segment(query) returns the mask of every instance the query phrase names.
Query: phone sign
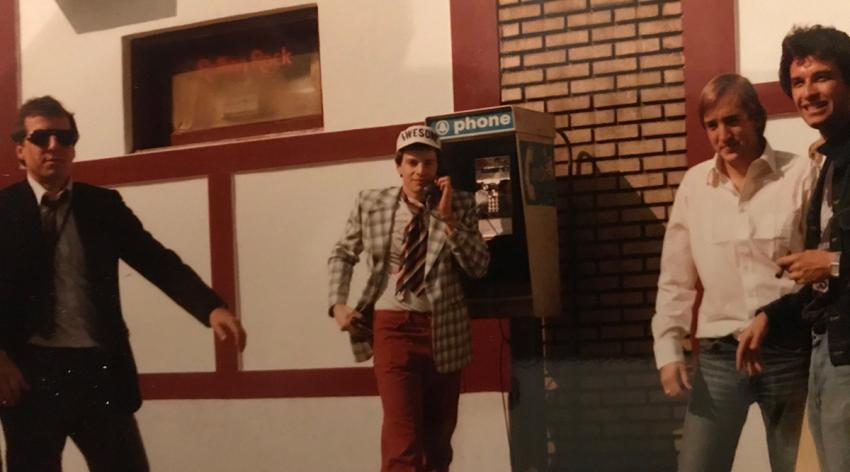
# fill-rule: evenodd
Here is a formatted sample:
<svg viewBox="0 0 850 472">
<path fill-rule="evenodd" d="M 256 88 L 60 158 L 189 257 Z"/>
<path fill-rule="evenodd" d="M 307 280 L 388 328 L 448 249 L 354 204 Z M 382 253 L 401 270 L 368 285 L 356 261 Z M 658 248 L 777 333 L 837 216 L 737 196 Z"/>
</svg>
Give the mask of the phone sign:
<svg viewBox="0 0 850 472">
<path fill-rule="evenodd" d="M 512 113 L 509 109 L 486 114 L 461 116 L 454 116 L 447 118 L 437 120 L 431 124 L 441 138 L 482 134 L 508 130 L 512 130 L 514 126 Z"/>
</svg>

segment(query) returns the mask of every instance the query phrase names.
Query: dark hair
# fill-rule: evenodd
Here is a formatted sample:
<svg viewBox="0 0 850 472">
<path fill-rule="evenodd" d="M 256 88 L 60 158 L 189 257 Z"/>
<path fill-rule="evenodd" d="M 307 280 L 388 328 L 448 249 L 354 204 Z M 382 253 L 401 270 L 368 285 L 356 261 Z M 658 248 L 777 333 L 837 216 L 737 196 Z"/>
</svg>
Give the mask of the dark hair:
<svg viewBox="0 0 850 472">
<path fill-rule="evenodd" d="M 810 56 L 823 61 L 830 60 L 835 62 L 841 72 L 844 82 L 850 85 L 850 37 L 845 33 L 832 27 L 825 27 L 821 25 L 815 25 L 810 27 L 794 26 L 782 42 L 782 52 L 779 71 L 780 86 L 786 95 L 791 96 L 790 69 L 791 63 L 797 59 L 803 59 Z"/>
<path fill-rule="evenodd" d="M 79 134 L 73 114 L 64 108 L 60 102 L 50 95 L 28 99 L 19 109 L 17 118 L 14 124 L 14 129 L 11 135 L 13 141 L 18 144 L 22 143 L 27 134 L 25 124 L 26 117 L 40 116 L 53 118 L 60 117 L 67 117 L 70 123 L 71 129 L 77 136 Z"/>
<path fill-rule="evenodd" d="M 737 74 L 721 74 L 711 79 L 704 87 L 699 98 L 698 109 L 701 124 L 704 128 L 704 115 L 722 99 L 727 96 L 734 96 L 738 98 L 742 107 L 749 118 L 755 123 L 759 136 L 763 136 L 766 124 L 767 114 L 765 109 L 759 100 L 758 94 L 750 81 L 746 78 Z"/>
<path fill-rule="evenodd" d="M 395 157 L 395 162 L 397 166 L 401 164 L 403 154 L 407 151 L 419 151 L 432 150 L 436 152 L 438 162 L 439 162 L 441 151 L 440 150 L 426 144 L 422 143 L 413 143 L 397 151 Z"/>
</svg>

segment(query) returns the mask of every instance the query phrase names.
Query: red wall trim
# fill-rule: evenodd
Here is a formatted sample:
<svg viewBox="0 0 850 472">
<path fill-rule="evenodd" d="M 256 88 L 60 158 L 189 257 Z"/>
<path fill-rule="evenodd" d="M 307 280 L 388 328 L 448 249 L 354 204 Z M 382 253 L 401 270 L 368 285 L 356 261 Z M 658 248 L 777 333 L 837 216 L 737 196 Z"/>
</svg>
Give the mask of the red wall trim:
<svg viewBox="0 0 850 472">
<path fill-rule="evenodd" d="M 684 75 L 685 79 L 686 121 L 686 144 L 688 165 L 692 166 L 712 156 L 713 152 L 705 136 L 697 111 L 700 93 L 705 84 L 716 74 L 736 71 L 736 33 L 735 0 L 683 0 L 683 45 L 685 57 Z"/>
<path fill-rule="evenodd" d="M 797 111 L 791 98 L 784 94 L 778 81 L 764 83 L 754 84 L 759 96 L 760 101 L 765 108 L 769 116 L 773 115 L 788 114 L 796 114 Z"/>
<path fill-rule="evenodd" d="M 377 394 L 373 372 L 371 368 L 338 368 L 328 369 L 261 371 L 247 371 L 228 374 L 215 373 L 140 374 L 140 382 L 144 398 L 148 400 L 181 399 L 233 399 L 347 396 L 364 396 Z"/>
<path fill-rule="evenodd" d="M 463 391 L 488 391 L 509 392 L 511 388 L 511 353 L 509 341 L 510 335 L 510 319 L 477 319 L 471 321 L 473 358 L 472 364 L 463 371 L 462 382 Z"/>
<path fill-rule="evenodd" d="M 167 148 L 120 157 L 79 162 L 75 166 L 75 178 L 100 185 L 111 185 L 186 178 L 214 174 L 225 174 L 273 168 L 321 164 L 392 155 L 396 136 L 407 124 L 328 133 L 303 134 L 248 141 L 232 142 L 182 148 Z"/>
<path fill-rule="evenodd" d="M 209 216 L 212 286 L 216 291 L 235 312 L 236 308 L 236 286 L 235 241 L 234 237 L 235 219 L 233 196 L 232 174 L 214 174 L 209 176 L 208 183 Z M 215 348 L 216 368 L 217 372 L 235 372 L 239 370 L 240 354 L 232 341 L 222 342 L 215 338 Z"/>
<path fill-rule="evenodd" d="M 14 146 L 9 137 L 16 117 L 19 104 L 19 89 L 18 84 L 19 76 L 18 49 L 18 9 L 16 0 L 0 0 L 0 176 L 16 175 L 17 163 L 14 152 Z"/>
<path fill-rule="evenodd" d="M 498 2 L 494 0 L 450 0 L 454 95 L 455 111 L 500 105 L 501 100 L 498 25 Z"/>
</svg>

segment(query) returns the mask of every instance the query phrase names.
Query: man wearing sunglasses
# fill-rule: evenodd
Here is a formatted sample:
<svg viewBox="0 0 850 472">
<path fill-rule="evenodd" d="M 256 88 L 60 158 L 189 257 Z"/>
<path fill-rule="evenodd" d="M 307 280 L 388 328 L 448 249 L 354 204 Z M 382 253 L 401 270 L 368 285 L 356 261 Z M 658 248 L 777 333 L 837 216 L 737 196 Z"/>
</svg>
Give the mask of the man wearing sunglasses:
<svg viewBox="0 0 850 472">
<path fill-rule="evenodd" d="M 125 261 L 201 322 L 212 327 L 218 337 L 244 347 L 245 334 L 239 322 L 220 299 L 179 257 L 152 237 L 116 191 L 72 181 L 75 146 L 79 136 L 73 115 L 51 96 L 28 100 L 20 109 L 13 138 L 18 160 L 27 178 L 0 191 L 0 301 L 0 411 L 7 447 L 8 472 L 60 471 L 62 452 L 67 436 L 75 442 L 92 470 L 149 471 L 134 414 L 141 404 L 136 369 L 121 311 L 118 284 L 118 259 Z"/>
</svg>

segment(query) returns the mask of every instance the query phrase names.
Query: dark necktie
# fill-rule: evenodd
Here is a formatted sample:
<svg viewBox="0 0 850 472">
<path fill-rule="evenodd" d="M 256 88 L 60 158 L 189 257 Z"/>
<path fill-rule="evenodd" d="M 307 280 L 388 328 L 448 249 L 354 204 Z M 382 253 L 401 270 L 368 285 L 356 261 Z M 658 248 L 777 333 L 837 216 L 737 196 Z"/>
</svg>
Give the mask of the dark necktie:
<svg viewBox="0 0 850 472">
<path fill-rule="evenodd" d="M 45 282 L 41 310 L 41 316 L 37 328 L 40 335 L 50 337 L 55 331 L 56 290 L 55 283 L 56 265 L 55 260 L 56 248 L 70 210 L 64 203 L 69 199 L 70 192 L 64 190 L 58 199 L 52 200 L 45 193 L 41 198 L 40 210 L 45 251 L 44 284 Z"/>
<path fill-rule="evenodd" d="M 424 208 L 408 201 L 407 197 L 403 193 L 403 201 L 408 207 L 412 214 L 411 220 L 406 227 L 402 247 L 402 260 L 396 290 L 396 295 L 402 295 L 405 289 L 416 296 L 421 296 L 425 288 L 424 278 L 425 274 L 425 263 L 427 251 L 428 229 L 425 220 L 425 213 Z"/>
<path fill-rule="evenodd" d="M 45 237 L 46 241 L 54 245 L 59 236 L 60 226 L 59 217 L 60 209 L 63 203 L 68 199 L 69 192 L 65 191 L 57 199 L 51 200 L 45 193 L 41 200 L 40 209 L 42 225 L 42 231 Z"/>
</svg>

